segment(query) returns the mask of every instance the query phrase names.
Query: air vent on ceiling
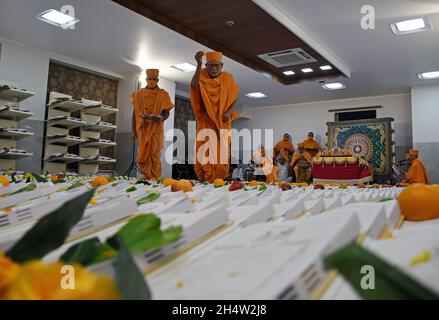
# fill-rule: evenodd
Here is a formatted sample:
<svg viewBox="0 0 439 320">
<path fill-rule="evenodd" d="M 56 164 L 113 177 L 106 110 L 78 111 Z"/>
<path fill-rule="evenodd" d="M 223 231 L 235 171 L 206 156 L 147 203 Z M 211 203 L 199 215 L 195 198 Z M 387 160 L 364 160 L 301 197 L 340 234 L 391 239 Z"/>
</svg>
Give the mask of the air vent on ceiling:
<svg viewBox="0 0 439 320">
<path fill-rule="evenodd" d="M 312 57 L 301 48 L 294 48 L 296 49 L 291 49 L 259 55 L 257 56 L 265 61 L 279 68 L 284 67 L 304 64 L 316 62 L 318 61 Z"/>
</svg>

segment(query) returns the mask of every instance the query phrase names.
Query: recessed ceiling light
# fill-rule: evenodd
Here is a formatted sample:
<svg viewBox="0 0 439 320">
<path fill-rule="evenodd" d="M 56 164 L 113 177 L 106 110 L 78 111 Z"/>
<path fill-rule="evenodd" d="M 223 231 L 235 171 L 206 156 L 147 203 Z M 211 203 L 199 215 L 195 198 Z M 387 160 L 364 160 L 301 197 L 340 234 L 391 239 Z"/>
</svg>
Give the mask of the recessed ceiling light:
<svg viewBox="0 0 439 320">
<path fill-rule="evenodd" d="M 431 72 L 427 72 L 419 74 L 418 75 L 419 79 L 423 80 L 427 80 L 438 79 L 439 77 L 439 71 L 435 71 Z"/>
<path fill-rule="evenodd" d="M 268 96 L 263 93 L 259 92 L 252 92 L 254 93 L 250 93 L 246 94 L 247 97 L 252 98 L 258 99 L 261 98 L 265 98 Z"/>
<path fill-rule="evenodd" d="M 80 20 L 56 10 L 52 9 L 50 9 L 38 15 L 37 18 L 39 20 L 50 24 L 61 28 L 66 29 L 72 26 L 80 21 Z"/>
<path fill-rule="evenodd" d="M 192 64 L 188 63 L 182 63 L 180 64 L 179 64 L 171 66 L 173 68 L 178 70 L 182 72 L 192 72 L 196 70 L 196 66 Z"/>
<path fill-rule="evenodd" d="M 322 87 L 327 90 L 337 90 L 344 89 L 347 87 L 342 83 L 325 83 L 327 84 L 323 84 Z"/>
<path fill-rule="evenodd" d="M 325 66 L 320 66 L 320 69 L 324 71 L 326 70 L 330 70 L 333 68 L 329 65 L 323 65 Z"/>
<path fill-rule="evenodd" d="M 392 23 L 391 26 L 392 31 L 397 35 L 399 35 L 419 32 L 424 31 L 431 29 L 431 24 L 430 20 L 426 17 L 420 17 L 422 18 L 417 18 L 398 22 Z"/>
<path fill-rule="evenodd" d="M 284 71 L 283 74 L 287 76 L 290 76 L 295 74 L 295 72 L 290 70 L 286 71 Z"/>
<path fill-rule="evenodd" d="M 309 68 L 305 68 L 301 70 L 303 73 L 309 73 L 313 72 L 313 69 Z"/>
</svg>

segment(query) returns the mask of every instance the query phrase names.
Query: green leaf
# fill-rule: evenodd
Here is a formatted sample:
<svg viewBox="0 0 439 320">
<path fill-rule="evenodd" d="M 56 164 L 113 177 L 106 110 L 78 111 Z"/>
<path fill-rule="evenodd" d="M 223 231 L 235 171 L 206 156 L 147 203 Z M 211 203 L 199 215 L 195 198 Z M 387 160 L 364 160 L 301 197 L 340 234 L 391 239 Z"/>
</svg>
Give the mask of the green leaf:
<svg viewBox="0 0 439 320">
<path fill-rule="evenodd" d="M 181 235 L 183 230 L 182 227 L 171 227 L 163 231 L 160 230 L 161 220 L 156 216 L 152 214 L 138 216 L 131 220 L 117 232 L 116 236 L 123 238 L 131 252 L 141 252 L 160 247 L 176 241 Z"/>
<path fill-rule="evenodd" d="M 22 188 L 10 194 L 13 195 L 19 194 L 21 193 L 35 190 L 37 187 L 38 186 L 34 183 L 31 183 Z"/>
<path fill-rule="evenodd" d="M 68 264 L 78 263 L 83 265 L 87 265 L 91 261 L 98 255 L 101 243 L 98 237 L 86 240 L 75 245 L 70 248 L 61 256 L 60 260 Z"/>
<path fill-rule="evenodd" d="M 65 183 L 66 181 L 62 179 L 59 179 L 51 181 L 55 184 Z"/>
<path fill-rule="evenodd" d="M 108 182 L 114 182 L 116 179 L 114 177 L 111 177 L 107 178 Z"/>
<path fill-rule="evenodd" d="M 148 234 L 149 231 L 155 230 L 159 230 L 161 225 L 161 220 L 156 216 L 152 214 L 147 214 L 145 215 L 140 215 L 132 219 L 124 226 L 117 232 L 117 235 L 123 238 L 125 242 L 129 247 L 133 245 L 143 237 Z"/>
<path fill-rule="evenodd" d="M 37 174 L 33 173 L 31 175 L 37 182 L 42 183 L 47 183 L 48 181 L 47 179 Z"/>
<path fill-rule="evenodd" d="M 81 182 L 77 182 L 73 184 L 66 189 L 67 190 L 72 190 L 85 185 L 85 184 Z"/>
<path fill-rule="evenodd" d="M 159 229 L 151 230 L 146 233 L 142 235 L 139 234 L 137 238 L 131 238 L 132 242 L 129 244 L 127 244 L 131 252 L 143 252 L 161 247 L 169 244 L 177 240 L 180 236 L 182 232 L 182 226 L 178 227 L 171 227 L 164 231 L 163 232 Z"/>
<path fill-rule="evenodd" d="M 154 201 L 160 197 L 160 193 L 156 192 L 153 192 L 142 198 L 138 200 L 137 201 L 137 205 L 139 206 L 144 204 L 150 202 Z"/>
<path fill-rule="evenodd" d="M 258 189 L 258 191 L 262 191 L 267 190 L 267 186 L 265 185 L 261 185 Z"/>
<path fill-rule="evenodd" d="M 100 263 L 109 260 L 113 258 L 117 255 L 117 251 L 113 248 L 107 243 L 103 243 L 98 247 L 96 256 L 92 259 L 86 264 L 88 266 Z"/>
<path fill-rule="evenodd" d="M 128 193 L 130 193 L 138 190 L 137 189 L 134 185 L 133 187 L 131 187 L 125 191 Z"/>
<path fill-rule="evenodd" d="M 138 268 L 128 248 L 123 239 L 117 237 L 112 239 L 111 245 L 119 251 L 115 261 L 116 283 L 121 297 L 125 300 L 151 300 L 151 293 L 149 288 L 143 275 Z"/>
<path fill-rule="evenodd" d="M 337 269 L 363 299 L 438 299 L 439 296 L 413 279 L 405 273 L 376 255 L 353 243 L 327 257 L 324 262 L 326 269 Z M 372 266 L 375 274 L 374 280 L 375 288 L 366 290 L 361 287 L 362 280 L 366 275 L 360 271 L 365 266 Z"/>
<path fill-rule="evenodd" d="M 52 251 L 63 245 L 69 235 L 72 228 L 80 221 L 87 206 L 94 194 L 95 190 L 91 190 L 77 197 L 66 202 L 60 207 L 42 218 L 6 253 L 14 261 L 20 263 L 35 259 L 40 259 Z"/>
<path fill-rule="evenodd" d="M 119 184 L 118 183 L 114 183 L 110 186 L 114 188 L 115 187 Z"/>
</svg>

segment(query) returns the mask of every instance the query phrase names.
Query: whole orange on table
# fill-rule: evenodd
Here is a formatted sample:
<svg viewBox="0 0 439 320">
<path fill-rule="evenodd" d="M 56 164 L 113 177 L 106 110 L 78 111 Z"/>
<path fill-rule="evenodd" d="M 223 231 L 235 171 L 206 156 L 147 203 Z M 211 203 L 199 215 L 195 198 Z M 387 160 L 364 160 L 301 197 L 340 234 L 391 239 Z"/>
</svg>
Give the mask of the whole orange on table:
<svg viewBox="0 0 439 320">
<path fill-rule="evenodd" d="M 175 180 L 170 178 L 166 178 L 163 182 L 163 185 L 166 186 L 171 186 L 172 184 Z"/>
<path fill-rule="evenodd" d="M 433 186 L 422 184 L 412 184 L 405 189 L 405 190 L 401 192 L 397 199 L 402 213 L 407 221 L 421 221 L 435 219 L 439 218 L 439 186 Z"/>
<path fill-rule="evenodd" d="M 215 187 L 221 187 L 225 185 L 225 183 L 223 179 L 215 179 L 213 184 L 214 184 Z"/>
<path fill-rule="evenodd" d="M 91 183 L 92 187 L 96 188 L 99 187 L 103 186 L 108 184 L 109 182 L 107 178 L 102 176 L 98 176 L 94 178 L 94 179 Z"/>
<path fill-rule="evenodd" d="M 254 180 L 253 180 L 248 183 L 249 187 L 254 187 L 258 185 L 260 183 Z"/>
<path fill-rule="evenodd" d="M 4 186 L 2 187 L 6 187 L 10 185 L 9 179 L 5 176 L 0 176 L 0 184 L 1 184 Z"/>
<path fill-rule="evenodd" d="M 177 181 L 174 181 L 171 186 L 171 191 L 174 192 L 182 191 L 184 192 L 188 192 L 192 191 L 192 185 L 190 181 L 186 180 L 181 180 Z"/>
</svg>

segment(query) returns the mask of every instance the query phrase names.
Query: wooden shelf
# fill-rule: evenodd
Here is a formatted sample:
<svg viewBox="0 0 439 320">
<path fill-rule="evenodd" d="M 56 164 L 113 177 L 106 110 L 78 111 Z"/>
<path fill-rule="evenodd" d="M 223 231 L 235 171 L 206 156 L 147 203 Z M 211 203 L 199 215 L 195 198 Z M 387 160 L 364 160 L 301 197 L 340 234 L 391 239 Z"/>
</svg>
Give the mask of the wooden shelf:
<svg viewBox="0 0 439 320">
<path fill-rule="evenodd" d="M 47 141 L 49 144 L 56 145 L 66 146 L 68 147 L 80 144 L 86 142 L 86 139 L 83 139 L 79 137 L 75 137 L 71 136 L 72 137 L 65 137 L 67 136 L 62 137 L 52 136 L 54 137 L 49 136 L 47 137 Z"/>
<path fill-rule="evenodd" d="M 113 159 L 109 160 L 100 158 L 98 159 L 90 160 L 84 159 L 83 164 L 103 164 L 116 163 L 116 159 Z"/>
<path fill-rule="evenodd" d="M 29 152 L 24 153 L 14 152 L 8 152 L 6 153 L 1 153 L 0 155 L 0 159 L 9 160 L 16 160 L 28 157 L 32 157 L 33 155 L 33 153 Z"/>
<path fill-rule="evenodd" d="M 60 155 L 62 156 L 52 157 L 46 157 L 45 161 L 47 162 L 54 163 L 71 163 L 78 162 L 84 160 L 84 158 L 78 157 L 71 157 L 64 155 Z"/>
<path fill-rule="evenodd" d="M 48 120 L 49 126 L 56 127 L 58 127 L 68 129 L 72 129 L 88 125 L 89 124 L 85 121 L 78 119 L 77 120 L 65 118 L 61 119 L 57 119 L 56 118 Z"/>
<path fill-rule="evenodd" d="M 85 113 L 88 114 L 103 116 L 109 115 L 114 113 L 118 112 L 118 109 L 107 106 L 102 105 L 100 106 L 86 107 L 84 110 Z"/>
<path fill-rule="evenodd" d="M 35 93 L 26 90 L 20 89 L 14 89 L 10 88 L 12 89 L 1 90 L 0 93 L 0 99 L 10 100 L 13 101 L 20 102 L 25 100 L 35 95 Z"/>
<path fill-rule="evenodd" d="M 0 110 L 0 118 L 8 120 L 16 121 L 20 121 L 30 117 L 34 116 L 34 113 L 27 111 L 21 111 L 23 110 L 8 108 L 10 109 Z"/>
<path fill-rule="evenodd" d="M 7 130 L 0 130 L 0 139 L 9 140 L 20 140 L 30 136 L 33 136 L 34 134 L 33 132 L 29 132 L 25 131 L 26 132 L 18 131 L 12 131 L 9 129 L 5 129 Z"/>
<path fill-rule="evenodd" d="M 87 142 L 81 145 L 81 147 L 86 148 L 99 148 L 101 149 L 114 146 L 118 145 L 115 143 L 117 142 L 112 142 L 94 141 L 90 141 L 92 142 Z"/>
<path fill-rule="evenodd" d="M 67 112 L 72 112 L 80 110 L 88 106 L 79 101 L 73 100 L 67 100 L 69 101 L 56 102 L 52 104 L 49 106 L 50 108 L 59 110 Z"/>
<path fill-rule="evenodd" d="M 117 129 L 117 126 L 113 125 L 104 125 L 100 123 L 97 123 L 97 124 L 84 127 L 83 130 L 87 131 L 98 132 L 104 132 L 113 130 Z"/>
</svg>

